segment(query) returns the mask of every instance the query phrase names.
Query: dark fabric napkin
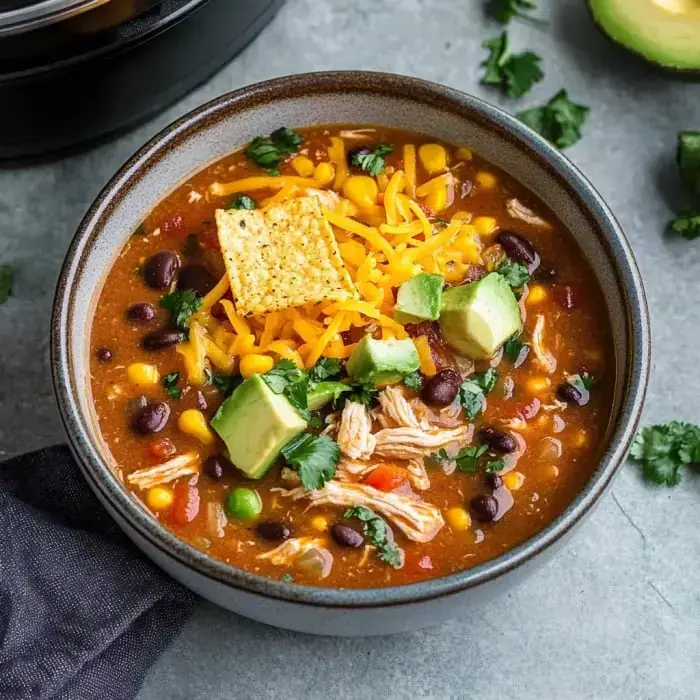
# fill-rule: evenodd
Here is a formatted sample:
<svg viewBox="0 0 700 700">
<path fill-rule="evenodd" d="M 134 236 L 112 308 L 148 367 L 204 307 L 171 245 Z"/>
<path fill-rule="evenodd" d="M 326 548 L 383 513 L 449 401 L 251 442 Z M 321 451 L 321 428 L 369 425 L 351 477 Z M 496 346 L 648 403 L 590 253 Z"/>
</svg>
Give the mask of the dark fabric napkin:
<svg viewBox="0 0 700 700">
<path fill-rule="evenodd" d="M 0 463 L 0 697 L 4 700 L 64 699 L 69 700 L 128 700 L 136 695 L 151 664 L 176 635 L 195 606 L 195 596 L 162 573 L 137 551 L 94 497 L 66 446 L 46 449 Z"/>
</svg>

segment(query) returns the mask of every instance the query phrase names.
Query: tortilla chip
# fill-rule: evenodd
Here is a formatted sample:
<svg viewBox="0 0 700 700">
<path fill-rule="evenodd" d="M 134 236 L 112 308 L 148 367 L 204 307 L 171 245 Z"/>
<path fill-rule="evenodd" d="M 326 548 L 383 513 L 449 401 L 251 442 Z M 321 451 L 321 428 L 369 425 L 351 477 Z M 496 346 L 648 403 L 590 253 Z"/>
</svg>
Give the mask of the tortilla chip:
<svg viewBox="0 0 700 700">
<path fill-rule="evenodd" d="M 262 210 L 216 210 L 216 217 L 218 235 L 237 311 L 244 316 L 255 315 L 305 304 L 311 302 L 340 301 L 359 296 L 343 263 L 332 228 L 323 215 L 316 196 L 291 199 Z"/>
</svg>

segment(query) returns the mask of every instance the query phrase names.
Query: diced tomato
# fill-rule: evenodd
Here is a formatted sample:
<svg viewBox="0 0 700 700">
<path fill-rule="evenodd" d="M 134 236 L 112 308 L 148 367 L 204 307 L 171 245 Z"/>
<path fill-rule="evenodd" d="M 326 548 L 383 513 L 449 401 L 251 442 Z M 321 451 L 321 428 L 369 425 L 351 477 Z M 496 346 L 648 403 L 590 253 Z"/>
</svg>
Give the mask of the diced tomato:
<svg viewBox="0 0 700 700">
<path fill-rule="evenodd" d="M 200 235 L 200 241 L 203 246 L 210 249 L 220 250 L 220 245 L 219 241 L 216 227 L 209 227 L 204 230 Z"/>
<path fill-rule="evenodd" d="M 159 460 L 167 459 L 176 453 L 176 448 L 172 441 L 167 438 L 161 438 L 150 443 L 148 449 L 151 455 L 155 458 Z"/>
<path fill-rule="evenodd" d="M 526 421 L 531 419 L 535 417 L 538 413 L 540 409 L 541 405 L 541 401 L 537 398 L 533 398 L 529 403 L 521 407 L 518 413 L 521 418 Z"/>
<path fill-rule="evenodd" d="M 382 491 L 388 492 L 396 490 L 408 482 L 407 473 L 405 469 L 387 464 L 382 464 L 377 467 L 364 479 L 364 483 Z"/>
<path fill-rule="evenodd" d="M 570 310 L 576 307 L 576 303 L 574 293 L 571 287 L 567 285 L 566 286 L 556 285 L 553 290 L 553 296 L 555 300 L 560 306 L 566 310 Z"/>
<path fill-rule="evenodd" d="M 183 217 L 179 214 L 173 214 L 163 219 L 160 224 L 160 229 L 163 235 L 177 235 L 183 233 L 184 222 Z"/>
<path fill-rule="evenodd" d="M 172 519 L 176 524 L 183 525 L 190 523 L 196 518 L 199 512 L 200 504 L 200 496 L 198 488 L 186 481 L 182 481 L 175 486 L 175 495 L 172 510 Z"/>
</svg>

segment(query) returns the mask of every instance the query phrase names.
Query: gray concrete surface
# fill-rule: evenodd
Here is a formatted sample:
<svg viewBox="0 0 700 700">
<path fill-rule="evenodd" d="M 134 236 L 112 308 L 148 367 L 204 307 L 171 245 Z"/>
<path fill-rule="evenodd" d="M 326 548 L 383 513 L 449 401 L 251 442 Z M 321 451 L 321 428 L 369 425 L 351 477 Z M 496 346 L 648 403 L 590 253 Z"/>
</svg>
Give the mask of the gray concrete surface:
<svg viewBox="0 0 700 700">
<path fill-rule="evenodd" d="M 626 468 L 590 523 L 555 561 L 512 594 L 444 626 L 410 635 L 362 640 L 315 638 L 263 627 L 202 602 L 180 637 L 154 667 L 142 690 L 140 700 L 181 699 L 355 698 L 604 699 L 687 700 L 700 697 L 700 542 L 697 523 L 700 480 L 690 475 L 674 490 L 649 488 L 631 465 Z M 480 0 L 292 0 L 252 46 L 209 83 L 153 121 L 117 141 L 46 166 L 0 172 L 0 261 L 17 269 L 15 297 L 0 309 L 0 448 L 4 457 L 63 440 L 53 401 L 47 359 L 48 327 L 52 295 L 61 259 L 83 211 L 111 174 L 141 143 L 174 118 L 210 98 L 252 82 L 292 72 L 326 69 L 377 69 L 416 75 L 499 101 L 498 95 L 479 86 L 480 41 L 499 30 L 482 17 Z M 645 421 L 700 418 L 697 346 L 700 341 L 700 312 L 696 282 L 700 271 L 700 244 L 670 239 L 661 234 L 665 223 L 684 195 L 673 165 L 675 133 L 684 128 L 700 128 L 700 86 L 659 73 L 610 45 L 594 29 L 580 0 L 541 0 L 550 25 L 543 29 L 514 23 L 511 34 L 515 51 L 533 47 L 542 55 L 546 78 L 522 104 L 537 104 L 562 87 L 592 108 L 583 141 L 568 152 L 610 203 L 631 239 L 647 285 L 654 329 L 654 367 Z M 521 106 L 502 100 L 508 110 Z"/>
</svg>

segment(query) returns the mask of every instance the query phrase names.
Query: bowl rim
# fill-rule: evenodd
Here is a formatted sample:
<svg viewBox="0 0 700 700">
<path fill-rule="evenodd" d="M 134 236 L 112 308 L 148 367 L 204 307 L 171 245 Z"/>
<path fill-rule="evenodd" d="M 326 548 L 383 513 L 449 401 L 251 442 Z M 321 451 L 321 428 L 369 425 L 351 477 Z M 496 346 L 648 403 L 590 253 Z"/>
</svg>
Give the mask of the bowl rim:
<svg viewBox="0 0 700 700">
<path fill-rule="evenodd" d="M 476 587 L 499 578 L 533 560 L 569 532 L 600 499 L 623 463 L 640 420 L 650 369 L 650 327 L 647 303 L 641 277 L 629 242 L 608 206 L 576 166 L 545 140 L 506 112 L 476 97 L 439 84 L 408 76 L 366 71 L 335 71 L 290 75 L 258 83 L 225 94 L 206 103 L 171 123 L 149 140 L 113 176 L 88 209 L 70 245 L 57 283 L 51 322 L 51 365 L 55 395 L 68 440 L 81 470 L 93 490 L 117 512 L 147 542 L 184 567 L 232 588 L 276 600 L 329 608 L 365 608 L 401 605 L 439 598 Z M 86 428 L 91 418 L 82 416 L 70 374 L 69 320 L 72 313 L 72 282 L 80 273 L 85 251 L 95 242 L 101 221 L 108 218 L 120 192 L 150 164 L 167 156 L 169 148 L 197 131 L 200 126 L 226 117 L 233 111 L 287 99 L 333 93 L 365 93 L 400 98 L 442 109 L 480 123 L 528 153 L 539 165 L 553 174 L 588 217 L 611 261 L 615 280 L 626 307 L 626 329 L 629 340 L 622 398 L 617 422 L 609 432 L 608 445 L 587 485 L 561 514 L 533 536 L 502 555 L 469 569 L 416 583 L 380 588 L 326 588 L 288 583 L 249 572 L 206 555 L 168 531 L 136 503 L 89 440 Z"/>
</svg>

